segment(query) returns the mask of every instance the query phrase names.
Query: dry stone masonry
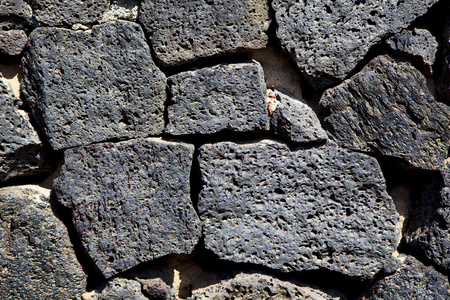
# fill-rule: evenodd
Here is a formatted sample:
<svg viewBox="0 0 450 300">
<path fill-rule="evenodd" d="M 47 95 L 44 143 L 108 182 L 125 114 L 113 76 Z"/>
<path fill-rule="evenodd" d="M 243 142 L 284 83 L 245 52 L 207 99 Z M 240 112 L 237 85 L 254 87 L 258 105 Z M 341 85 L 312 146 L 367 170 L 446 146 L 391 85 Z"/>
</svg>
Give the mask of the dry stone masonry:
<svg viewBox="0 0 450 300">
<path fill-rule="evenodd" d="M 450 299 L 450 63 L 450 3 L 445 0 L 323 0 L 0 0 L 0 299 L 144 300 L 263 299 L 359 300 L 364 299 Z"/>
</svg>

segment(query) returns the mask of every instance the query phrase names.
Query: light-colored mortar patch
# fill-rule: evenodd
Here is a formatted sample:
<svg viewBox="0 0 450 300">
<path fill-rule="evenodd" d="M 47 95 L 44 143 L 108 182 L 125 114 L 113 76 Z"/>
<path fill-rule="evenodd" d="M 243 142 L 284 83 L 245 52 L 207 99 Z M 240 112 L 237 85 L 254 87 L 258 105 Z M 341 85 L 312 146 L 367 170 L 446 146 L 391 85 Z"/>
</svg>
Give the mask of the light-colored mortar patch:
<svg viewBox="0 0 450 300">
<path fill-rule="evenodd" d="M 102 23 L 119 19 L 127 20 L 132 21 L 137 21 L 138 8 L 139 0 L 112 0 L 110 7 L 104 14 L 99 23 Z"/>
<path fill-rule="evenodd" d="M 15 96 L 19 99 L 20 99 L 20 81 L 22 77 L 22 70 L 20 65 L 16 63 L 12 62 L 8 62 L 10 63 L 0 63 L 0 67 L 1 79 L 13 92 Z"/>
</svg>

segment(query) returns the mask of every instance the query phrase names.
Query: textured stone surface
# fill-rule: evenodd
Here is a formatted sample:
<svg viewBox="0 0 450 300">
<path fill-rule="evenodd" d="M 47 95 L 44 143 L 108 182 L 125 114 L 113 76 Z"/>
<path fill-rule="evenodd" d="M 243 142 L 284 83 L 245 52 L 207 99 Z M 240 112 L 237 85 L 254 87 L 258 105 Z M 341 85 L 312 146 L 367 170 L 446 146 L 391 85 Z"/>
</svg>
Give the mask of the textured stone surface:
<svg viewBox="0 0 450 300">
<path fill-rule="evenodd" d="M 52 168 L 48 158 L 47 152 L 40 140 L 37 133 L 32 126 L 27 113 L 19 109 L 18 104 L 21 101 L 15 97 L 12 91 L 4 83 L 0 78 L 0 175 L 0 182 L 2 182 L 18 176 L 34 175 L 40 173 L 50 172 Z"/>
<path fill-rule="evenodd" d="M 55 185 L 55 194 L 59 202 L 73 209 L 73 221 L 84 247 L 105 276 L 109 277 L 119 272 L 133 267 L 142 262 L 173 253 L 191 253 L 201 234 L 200 223 L 190 199 L 190 189 L 189 180 L 194 146 L 189 144 L 170 142 L 157 139 L 137 139 L 125 142 L 99 144 L 66 150 L 63 167 Z"/>
<path fill-rule="evenodd" d="M 419 63 L 423 72 L 427 75 L 431 75 L 436 53 L 438 48 L 438 44 L 435 38 L 427 29 L 416 29 L 410 30 L 403 30 L 399 33 L 388 39 L 386 42 L 394 51 L 411 58 Z"/>
<path fill-rule="evenodd" d="M 0 0 L 0 30 L 21 29 L 26 29 L 28 26 L 32 15 L 32 11 L 29 5 L 23 0 Z"/>
<path fill-rule="evenodd" d="M 437 170 L 441 167 L 448 151 L 450 132 L 450 109 L 446 105 L 436 102 L 427 88 L 426 81 L 421 73 L 406 62 L 402 62 L 386 56 L 379 56 L 374 59 L 360 72 L 340 85 L 325 92 L 320 101 L 321 106 L 326 116 L 324 122 L 326 128 L 330 136 L 342 146 L 354 150 L 367 152 L 385 156 L 395 157 L 417 168 Z"/>
<path fill-rule="evenodd" d="M 151 279 L 141 280 L 142 288 L 143 291 L 146 296 L 151 299 L 160 300 L 172 300 L 179 299 L 172 292 L 171 287 L 164 282 L 161 278 L 153 278 Z"/>
<path fill-rule="evenodd" d="M 89 300 L 143 300 L 147 300 L 150 298 L 145 297 L 142 292 L 142 287 L 140 283 L 136 281 L 122 278 L 116 278 L 111 281 L 107 283 L 105 287 L 101 291 L 97 291 L 90 295 Z"/>
<path fill-rule="evenodd" d="M 343 1 L 328 0 L 324 1 L 274 0 L 272 6 L 275 12 L 275 17 L 277 24 L 277 35 L 283 48 L 290 53 L 303 74 L 308 77 L 316 87 L 330 85 L 338 79 L 343 80 L 364 57 L 370 48 L 380 42 L 386 35 L 397 32 L 406 27 L 417 17 L 424 14 L 431 5 L 437 2 L 437 0 L 404 1 L 363 1 L 359 0 Z"/>
<path fill-rule="evenodd" d="M 307 105 L 293 98 L 279 90 L 275 90 L 275 94 L 278 101 L 276 108 L 271 116 L 271 125 L 276 135 L 278 135 L 289 141 L 302 143 L 326 141 L 327 137 L 327 134 L 321 126 L 319 119 L 313 110 Z"/>
<path fill-rule="evenodd" d="M 10 187 L 0 189 L 0 299 L 78 299 L 84 291 L 86 286 L 86 277 L 75 255 L 65 226 L 53 213 L 49 203 L 49 197 L 50 191 L 38 187 L 28 186 Z"/>
<path fill-rule="evenodd" d="M 231 279 L 222 281 L 217 284 L 193 291 L 192 296 L 187 299 L 192 300 L 215 299 L 273 299 L 277 300 L 296 299 L 323 300 L 346 299 L 343 295 L 334 296 L 309 286 L 300 286 L 287 281 L 283 281 L 267 275 L 255 274 L 249 274 L 241 273 Z"/>
<path fill-rule="evenodd" d="M 168 123 L 165 131 L 173 135 L 200 134 L 209 134 L 227 130 L 243 132 L 269 130 L 269 118 L 266 101 L 266 88 L 262 66 L 255 62 L 238 64 L 220 65 L 214 67 L 180 73 L 168 78 L 170 92 L 172 96 L 171 102 L 168 107 Z"/>
<path fill-rule="evenodd" d="M 450 299 L 450 289 L 448 279 L 443 275 L 439 273 L 432 267 L 427 267 L 413 257 L 408 256 L 399 270 L 392 275 L 375 282 L 363 298 L 367 300 L 372 299 Z"/>
<path fill-rule="evenodd" d="M 27 37 L 26 33 L 22 30 L 10 30 L 8 31 L 0 31 L 0 55 L 19 55 L 23 50 L 27 42 Z"/>
<path fill-rule="evenodd" d="M 151 43 L 156 57 L 163 65 L 170 66 L 177 65 L 201 58 L 240 51 L 248 49 L 260 49 L 265 47 L 268 38 L 265 32 L 269 26 L 268 5 L 266 0 L 231 0 L 227 1 L 215 0 L 196 0 L 190 1 L 168 0 L 144 0 L 141 5 L 139 19 L 150 37 Z"/>
<path fill-rule="evenodd" d="M 163 117 L 166 79 L 164 74 L 155 66 L 143 33 L 139 25 L 126 21 L 115 21 L 92 27 L 92 31 L 86 32 L 52 28 L 39 28 L 32 32 L 29 38 L 29 46 L 23 59 L 24 75 L 23 92 L 37 121 L 54 149 L 59 149 L 87 144 L 115 138 L 129 138 L 160 134 L 164 125 Z"/>
<path fill-rule="evenodd" d="M 139 0 L 112 0 L 109 9 L 105 12 L 100 21 L 101 23 L 114 20 L 121 19 L 132 21 L 136 21 L 137 20 Z"/>
<path fill-rule="evenodd" d="M 297 148 L 273 141 L 267 140 L 256 143 L 242 144 L 227 142 L 205 145 L 200 148 L 199 163 L 203 185 L 200 193 L 198 207 L 204 226 L 205 246 L 223 259 L 239 262 L 259 264 L 286 272 L 322 269 L 329 269 L 352 277 L 370 278 L 383 268 L 391 268 L 391 255 L 395 250 L 399 236 L 399 218 L 391 198 L 387 193 L 383 176 L 376 160 L 364 154 L 350 152 L 332 143 L 323 146 L 310 148 Z"/>
<path fill-rule="evenodd" d="M 439 95 L 439 98 L 446 102 L 446 103 L 450 103 L 450 15 L 449 15 L 442 35 L 443 39 L 444 46 L 442 51 L 444 56 L 442 64 L 441 72 L 442 72 L 437 84 L 437 91 Z"/>
<path fill-rule="evenodd" d="M 77 23 L 86 24 L 91 24 L 101 19 L 102 15 L 107 9 L 109 6 L 109 0 L 73 0 L 69 1 L 51 0 L 28 0 L 33 10 L 33 18 L 37 21 L 39 25 L 56 26 L 70 26 Z"/>
</svg>

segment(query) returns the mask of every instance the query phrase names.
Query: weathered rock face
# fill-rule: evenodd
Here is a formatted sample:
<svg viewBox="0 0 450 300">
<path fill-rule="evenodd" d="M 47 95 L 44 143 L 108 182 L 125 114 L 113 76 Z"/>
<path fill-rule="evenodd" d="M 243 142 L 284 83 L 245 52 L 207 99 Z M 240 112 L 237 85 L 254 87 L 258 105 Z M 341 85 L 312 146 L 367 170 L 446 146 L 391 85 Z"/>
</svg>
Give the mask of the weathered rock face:
<svg viewBox="0 0 450 300">
<path fill-rule="evenodd" d="M 444 44 L 443 51 L 444 57 L 442 65 L 442 73 L 438 81 L 437 86 L 437 91 L 441 99 L 447 103 L 450 103 L 450 15 L 447 19 L 446 26 L 444 30 L 443 36 L 443 40 Z"/>
<path fill-rule="evenodd" d="M 358 0 L 344 1 L 326 0 L 328 1 L 273 0 L 272 5 L 275 12 L 275 18 L 278 26 L 277 35 L 283 48 L 290 53 L 303 74 L 317 87 L 322 87 L 345 78 L 364 57 L 370 48 L 379 42 L 388 34 L 397 32 L 406 27 L 417 17 L 424 14 L 431 5 L 437 2 L 437 0 L 404 1 L 362 1 Z"/>
<path fill-rule="evenodd" d="M 260 49 L 265 47 L 268 39 L 265 32 L 269 26 L 268 5 L 266 0 L 231 0 L 227 1 L 213 0 L 196 0 L 192 1 L 166 0 L 144 0 L 141 5 L 139 18 L 150 38 L 154 52 L 158 60 L 165 66 L 172 66 L 196 60 L 200 58 L 235 52 L 248 49 Z"/>
<path fill-rule="evenodd" d="M 91 32 L 74 31 L 54 28 L 39 28 L 31 33 L 28 49 L 23 60 L 24 74 L 23 92 L 32 110 L 36 120 L 43 130 L 53 148 L 60 149 L 107 140 L 149 136 L 162 133 L 164 122 L 163 117 L 166 79 L 164 74 L 155 66 L 141 28 L 135 23 L 124 21 L 116 21 L 93 27 Z"/>
<path fill-rule="evenodd" d="M 97 291 L 90 295 L 89 300 L 125 300 L 129 299 L 138 300 L 148 300 L 149 298 L 145 297 L 142 293 L 142 287 L 140 283 L 136 281 L 122 278 L 116 278 L 111 281 L 106 284 L 106 285 L 101 291 Z"/>
<path fill-rule="evenodd" d="M 450 130 L 450 108 L 440 103 L 436 102 L 428 90 L 423 75 L 408 63 L 393 59 L 388 56 L 379 56 L 373 60 L 359 73 L 335 88 L 326 91 L 320 100 L 320 104 L 326 115 L 324 122 L 326 130 L 338 144 L 349 149 L 397 158 L 416 168 L 435 170 L 441 168 L 448 153 Z"/>
<path fill-rule="evenodd" d="M 109 0 L 73 0 L 69 1 L 49 0 L 28 0 L 33 10 L 33 18 L 37 21 L 39 25 L 54 26 L 70 26 L 77 23 L 86 24 L 91 24 L 101 19 L 103 13 L 109 6 Z"/>
<path fill-rule="evenodd" d="M 52 212 L 49 202 L 49 190 L 44 192 L 35 187 L 9 187 L 0 189 L 0 299 L 78 299 L 84 291 L 86 286 L 86 276 L 77 260 L 65 226 Z"/>
<path fill-rule="evenodd" d="M 169 142 L 158 139 L 139 139 L 115 144 L 111 143 L 98 144 L 66 150 L 64 164 L 54 188 L 58 201 L 73 209 L 73 221 L 82 242 L 88 253 L 105 276 L 109 277 L 143 262 L 172 253 L 190 253 L 198 241 L 201 233 L 199 220 L 190 200 L 190 191 L 189 180 L 194 146 L 189 144 Z"/>
<path fill-rule="evenodd" d="M 48 158 L 47 152 L 30 122 L 28 115 L 24 112 L 19 111 L 18 104 L 20 100 L 16 98 L 11 90 L 7 88 L 0 78 L 0 175 L 0 183 L 15 177 L 51 172 L 52 168 L 51 164 Z"/>
<path fill-rule="evenodd" d="M 347 151 L 331 143 L 320 147 L 308 148 L 297 148 L 269 140 L 243 145 L 227 142 L 205 145 L 200 148 L 199 163 L 203 185 L 200 193 L 198 207 L 204 226 L 205 246 L 223 259 L 239 262 L 259 264 L 286 272 L 312 270 L 323 268 L 339 272 L 352 277 L 370 278 L 392 262 L 391 255 L 395 250 L 399 236 L 398 216 L 391 198 L 386 192 L 384 179 L 376 160 L 366 155 Z"/>
<path fill-rule="evenodd" d="M 436 53 L 438 48 L 438 44 L 435 38 L 427 29 L 415 29 L 411 30 L 403 30 L 399 33 L 388 39 L 386 42 L 395 52 L 410 58 L 418 62 L 421 66 L 421 70 L 427 75 L 431 75 Z"/>
<path fill-rule="evenodd" d="M 30 19 L 31 21 L 32 11 L 29 5 L 23 0 L 2 0 L 0 3 L 0 30 L 21 29 L 26 29 L 29 25 Z"/>
<path fill-rule="evenodd" d="M 397 272 L 374 283 L 369 289 L 369 290 L 363 299 L 446 299 L 450 299 L 450 288 L 447 277 L 439 273 L 432 267 L 427 267 L 413 257 L 408 256 L 401 267 Z"/>
<path fill-rule="evenodd" d="M 262 67 L 256 62 L 239 64 L 221 65 L 194 71 L 183 72 L 168 78 L 170 92 L 172 96 L 171 103 L 168 107 L 168 123 L 166 127 L 166 132 L 173 135 L 200 134 L 209 134 L 227 130 L 243 132 L 269 130 L 269 118 L 266 101 L 266 87 Z"/>
<path fill-rule="evenodd" d="M 19 55 L 23 50 L 27 42 L 27 37 L 26 33 L 22 30 L 10 30 L 8 31 L 0 31 L 0 55 Z"/>
<path fill-rule="evenodd" d="M 274 133 L 289 141 L 301 143 L 316 142 L 326 141 L 327 135 L 325 131 L 321 126 L 319 119 L 313 110 L 307 105 L 299 101 L 292 98 L 278 89 L 274 93 L 278 101 L 277 105 L 271 116 L 271 123 Z"/>
<path fill-rule="evenodd" d="M 105 22 L 120 19 L 132 21 L 137 21 L 138 7 L 141 0 L 112 0 L 109 8 L 104 14 L 99 22 Z"/>
<path fill-rule="evenodd" d="M 308 286 L 301 286 L 266 275 L 241 273 L 232 279 L 223 281 L 214 285 L 194 291 L 192 296 L 187 299 L 191 300 L 212 299 L 274 299 L 278 300 L 295 299 L 308 299 L 319 300 L 346 299 L 343 295 L 335 296 Z"/>
</svg>

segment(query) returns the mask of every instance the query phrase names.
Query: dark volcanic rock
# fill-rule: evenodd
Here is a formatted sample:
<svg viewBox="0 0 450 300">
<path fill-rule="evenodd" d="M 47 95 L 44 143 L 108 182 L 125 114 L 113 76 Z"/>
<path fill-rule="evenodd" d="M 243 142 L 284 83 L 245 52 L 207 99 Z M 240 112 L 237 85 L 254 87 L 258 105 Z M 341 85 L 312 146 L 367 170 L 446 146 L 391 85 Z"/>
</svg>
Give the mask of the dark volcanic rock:
<svg viewBox="0 0 450 300">
<path fill-rule="evenodd" d="M 97 291 L 90 295 L 89 300 L 144 300 L 150 300 L 142 294 L 142 287 L 140 283 L 136 281 L 122 278 L 116 278 L 111 281 L 107 283 L 105 287 L 101 291 Z"/>
<path fill-rule="evenodd" d="M 221 65 L 194 71 L 183 72 L 168 78 L 170 92 L 172 96 L 171 103 L 168 107 L 168 123 L 165 131 L 173 135 L 200 134 L 209 134 L 227 130 L 243 132 L 269 130 L 269 116 L 266 101 L 266 87 L 262 67 L 256 62 L 239 64 Z"/>
<path fill-rule="evenodd" d="M 189 1 L 169 0 L 143 0 L 138 18 L 149 35 L 154 52 L 157 58 L 163 65 L 172 66 L 192 61 L 201 58 L 250 49 L 260 49 L 265 47 L 268 39 L 265 32 L 269 26 L 268 5 L 266 0 L 230 0 L 226 1 L 216 0 L 195 0 Z"/>
<path fill-rule="evenodd" d="M 27 37 L 26 33 L 22 30 L 11 30 L 7 31 L 0 31 L 0 55 L 19 55 L 23 50 L 26 45 L 27 41 Z"/>
<path fill-rule="evenodd" d="M 359 0 L 343 1 L 326 0 L 328 1 L 273 0 L 272 5 L 275 12 L 275 18 L 278 25 L 277 30 L 277 35 L 284 49 L 290 53 L 303 74 L 309 78 L 315 86 L 320 87 L 329 85 L 338 80 L 344 79 L 364 57 L 370 48 L 380 42 L 386 35 L 397 32 L 406 27 L 417 17 L 424 14 L 431 5 L 437 2 L 437 0 L 403 1 L 363 1 Z"/>
<path fill-rule="evenodd" d="M 406 259 L 400 269 L 392 275 L 375 282 L 363 298 L 368 300 L 371 299 L 450 299 L 450 289 L 448 279 L 443 275 L 438 272 L 432 267 L 427 267 L 412 256 L 407 256 Z"/>
<path fill-rule="evenodd" d="M 105 276 L 109 277 L 144 262 L 169 254 L 191 253 L 201 234 L 200 222 L 190 200 L 190 187 L 189 182 L 194 146 L 189 144 L 169 142 L 158 139 L 138 139 L 115 144 L 111 143 L 98 144 L 66 150 L 64 164 L 55 186 L 55 194 L 59 202 L 73 209 L 73 221 L 83 244 L 88 253 Z"/>
<path fill-rule="evenodd" d="M 442 65 L 442 73 L 438 81 L 436 88 L 440 98 L 445 102 L 450 103 L 450 16 L 449 14 L 443 34 L 443 40 L 444 44 L 443 51 L 444 57 Z"/>
<path fill-rule="evenodd" d="M 392 268 L 392 254 L 395 250 L 399 236 L 399 218 L 391 198 L 387 193 L 384 179 L 376 159 L 363 154 L 350 152 L 332 143 L 323 146 L 310 148 L 297 148 L 273 141 L 267 140 L 256 143 L 242 144 L 227 142 L 205 145 L 200 148 L 199 161 L 203 185 L 200 193 L 198 207 L 204 226 L 205 246 L 223 259 L 239 262 L 259 264 L 285 272 L 324 269 L 336 271 L 352 277 L 371 278 L 382 268 Z"/>
<path fill-rule="evenodd" d="M 92 31 L 86 32 L 52 28 L 39 28 L 32 32 L 29 38 L 29 46 L 23 59 L 24 75 L 23 91 L 38 123 L 42 128 L 53 148 L 60 149 L 116 138 L 121 139 L 161 134 L 164 124 L 163 112 L 164 108 L 166 79 L 164 74 L 155 66 L 143 33 L 139 25 L 125 21 L 116 21 L 93 27 Z"/>
<path fill-rule="evenodd" d="M 0 77 L 0 174 L 0 182 L 2 182 L 18 176 L 34 175 L 40 173 L 49 173 L 52 169 L 48 154 L 31 124 L 28 116 L 24 111 L 20 111 L 18 107 L 20 100 L 15 97 L 13 93 L 3 82 Z"/>
<path fill-rule="evenodd" d="M 302 143 L 326 141 L 327 137 L 327 134 L 321 126 L 319 119 L 313 110 L 307 105 L 299 101 L 292 98 L 288 95 L 276 89 L 274 93 L 278 101 L 276 108 L 271 116 L 271 124 L 275 134 L 281 136 L 289 141 Z"/>
<path fill-rule="evenodd" d="M 51 0 L 29 0 L 31 6 L 33 10 L 33 17 L 40 25 L 55 26 L 69 26 L 77 23 L 86 24 L 91 24 L 101 19 L 103 14 L 109 6 L 109 0 L 73 0 L 69 1 Z"/>
<path fill-rule="evenodd" d="M 395 52 L 408 57 L 419 63 L 423 72 L 427 75 L 431 75 L 436 53 L 438 48 L 438 44 L 435 38 L 428 30 L 415 28 L 414 30 L 404 30 L 390 38 L 386 42 Z"/>
<path fill-rule="evenodd" d="M 23 0 L 0 0 L 0 30 L 25 29 L 29 26 L 29 22 L 31 21 L 32 11 L 29 5 Z"/>
<path fill-rule="evenodd" d="M 385 156 L 395 157 L 417 168 L 437 170 L 442 166 L 448 152 L 450 132 L 450 108 L 443 104 L 436 102 L 427 88 L 426 81 L 421 73 L 406 62 L 399 61 L 387 56 L 379 56 L 374 59 L 360 72 L 340 85 L 325 92 L 320 101 L 320 105 L 325 112 L 326 117 L 324 122 L 330 136 L 342 146 L 354 150 L 367 152 Z"/>
<path fill-rule="evenodd" d="M 75 255 L 65 226 L 53 213 L 48 200 L 50 191 L 38 187 L 28 186 L 21 187 L 9 187 L 0 189 L 0 299 L 79 299 L 86 288 L 86 277 Z"/>
</svg>

